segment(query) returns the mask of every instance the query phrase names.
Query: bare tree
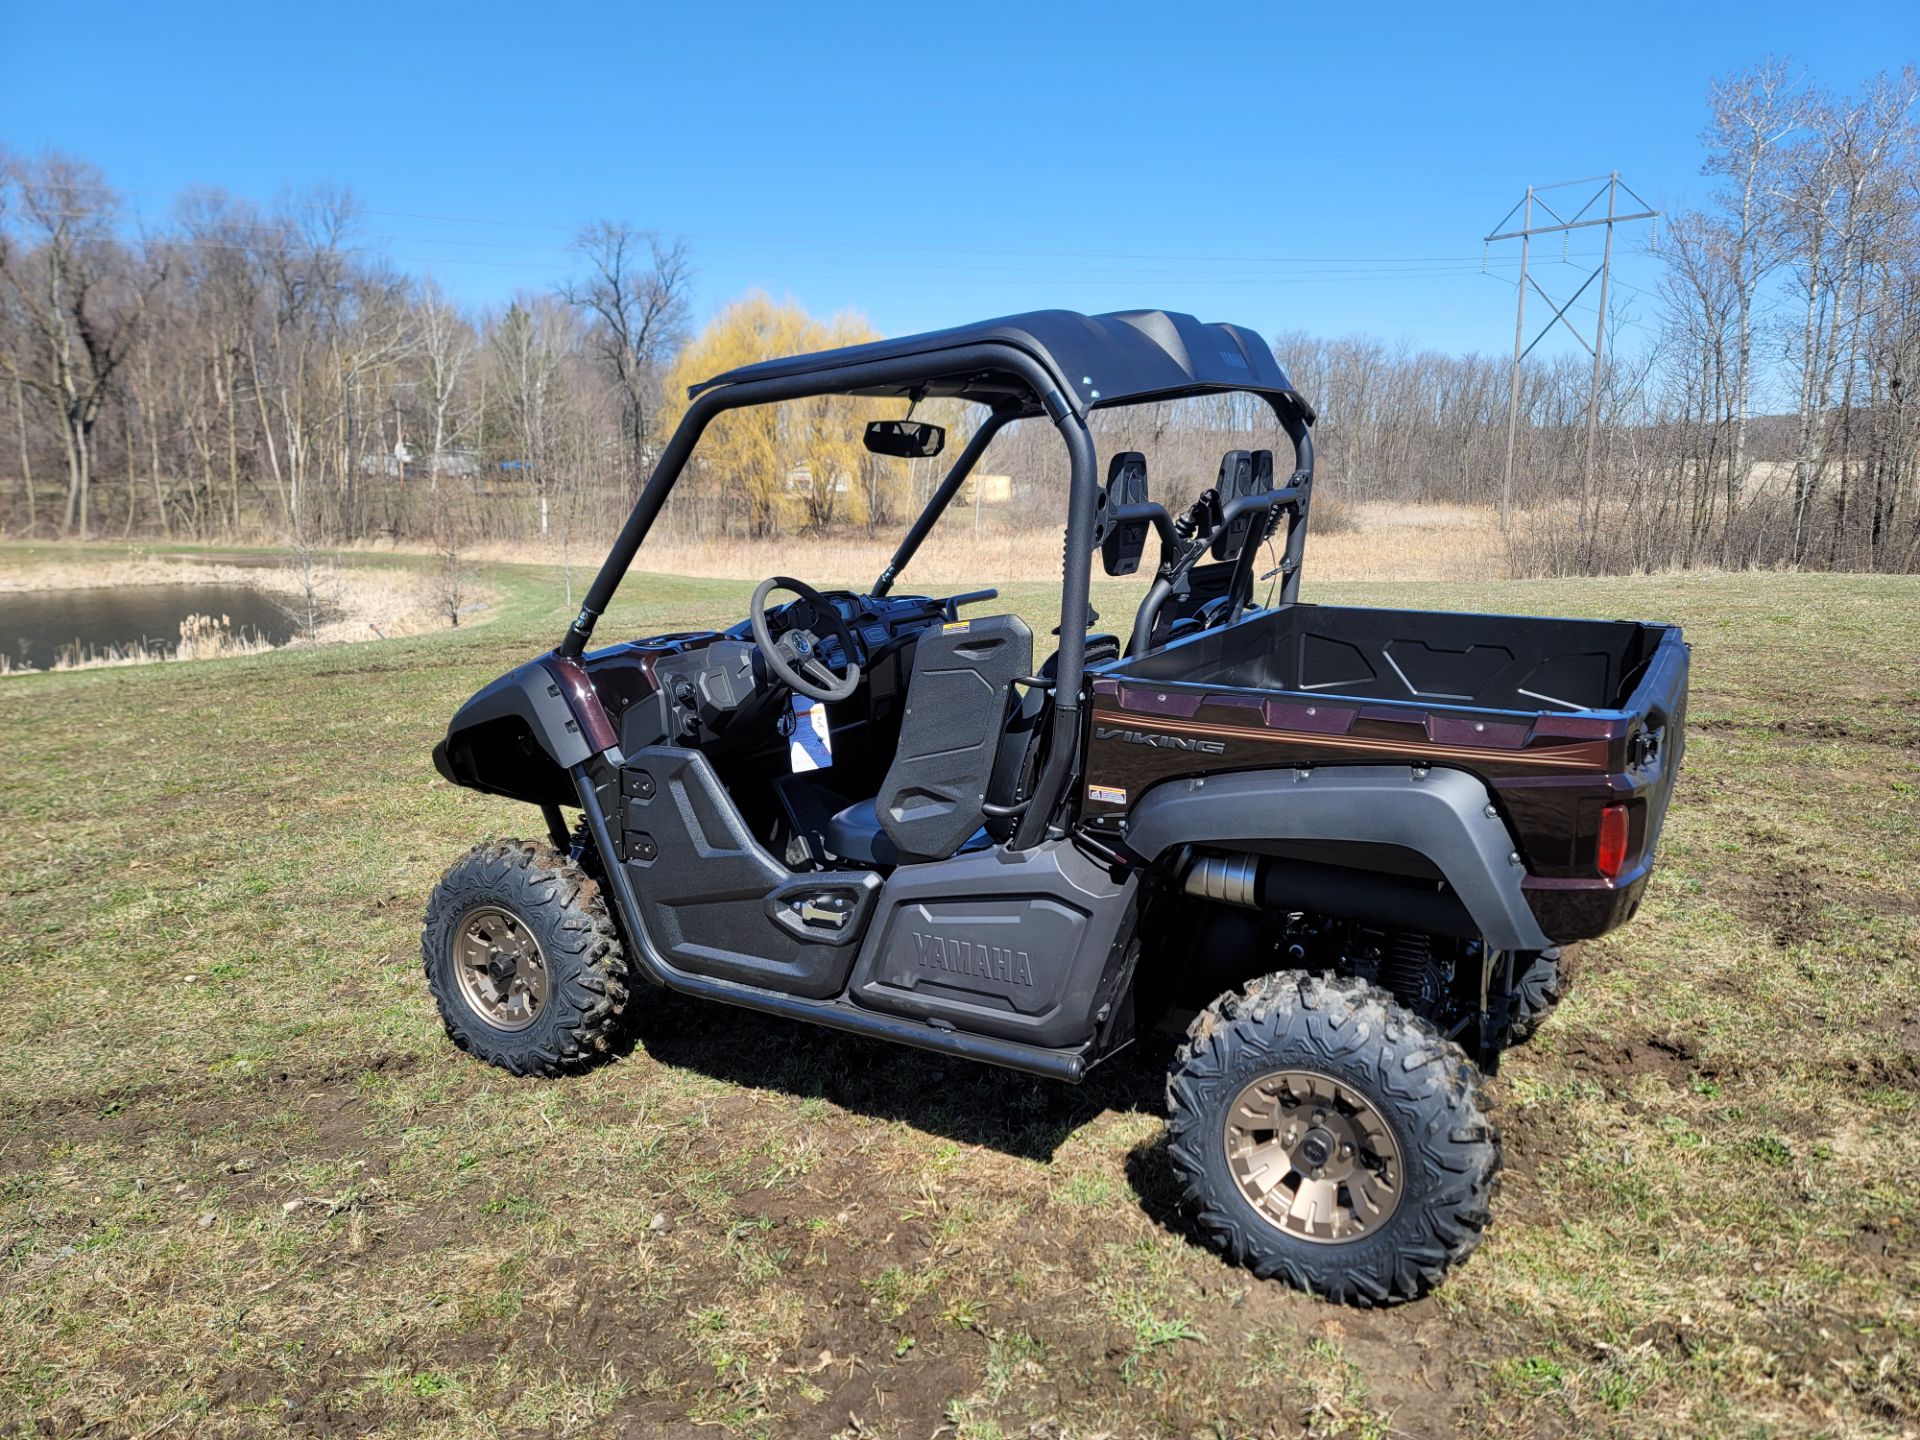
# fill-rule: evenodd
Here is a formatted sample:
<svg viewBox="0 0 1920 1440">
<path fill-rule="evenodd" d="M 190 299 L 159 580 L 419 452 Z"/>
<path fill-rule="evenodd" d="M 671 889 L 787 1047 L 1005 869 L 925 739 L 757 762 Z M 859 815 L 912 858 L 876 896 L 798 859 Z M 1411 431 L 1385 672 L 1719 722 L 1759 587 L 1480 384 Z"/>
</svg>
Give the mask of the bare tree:
<svg viewBox="0 0 1920 1440">
<path fill-rule="evenodd" d="M 461 616 L 469 607 L 474 588 L 474 577 L 465 555 L 466 529 L 450 505 L 440 510 L 436 528 L 436 546 L 437 564 L 434 572 L 433 593 L 437 610 L 446 617 L 451 628 L 458 628 Z"/>
<path fill-rule="evenodd" d="M 587 336 L 593 352 L 618 385 L 622 399 L 632 483 L 637 486 L 650 461 L 661 380 L 667 362 L 686 338 L 692 269 L 684 243 L 637 231 L 623 222 L 603 221 L 585 228 L 574 246 L 590 267 L 589 277 L 564 289 L 565 300 L 591 318 Z"/>
<path fill-rule="evenodd" d="M 10 160 L 0 181 L 13 189 L 31 240 L 28 254 L 9 249 L 1 272 L 25 316 L 29 354 L 11 353 L 5 359 L 12 380 L 43 395 L 58 412 L 69 477 L 61 531 L 88 535 L 90 491 L 95 468 L 94 433 L 116 372 L 129 354 L 143 308 L 139 303 L 164 277 L 164 270 L 149 264 L 142 273 L 112 235 L 117 200 L 95 167 L 51 151 L 35 162 Z"/>
<path fill-rule="evenodd" d="M 569 336 L 566 312 L 545 297 L 534 297 L 512 304 L 491 336 L 491 358 L 500 404 L 517 451 L 506 463 L 513 472 L 531 477 L 538 500 L 538 534 L 545 539 L 551 523 L 553 441 L 562 381 L 563 358 Z"/>
<path fill-rule="evenodd" d="M 458 427 L 454 420 L 454 402 L 474 345 L 472 329 L 452 305 L 430 281 L 424 288 L 416 306 L 416 325 L 419 337 L 419 358 L 430 429 L 428 476 L 430 491 L 437 491 L 446 460 L 447 445 L 457 438 Z"/>
<path fill-rule="evenodd" d="M 1733 303 L 1733 332 L 1726 378 L 1732 397 L 1732 436 L 1727 462 L 1726 505 L 1730 519 L 1739 508 L 1748 464 L 1748 434 L 1755 386 L 1753 360 L 1755 306 L 1765 282 L 1784 257 L 1785 247 L 1779 222 L 1790 140 L 1808 124 L 1816 103 L 1805 87 L 1791 76 L 1786 62 L 1770 59 L 1742 73 L 1714 81 L 1709 88 L 1709 124 L 1701 139 L 1710 147 L 1704 171 L 1727 181 L 1716 202 L 1721 215 L 1714 243 L 1724 252 Z"/>
<path fill-rule="evenodd" d="M 311 641 L 316 639 L 319 626 L 339 608 L 343 586 L 338 570 L 308 538 L 300 537 L 289 548 L 286 567 L 295 583 L 295 588 L 284 596 L 276 596 L 273 603 L 295 626 L 301 638 Z"/>
<path fill-rule="evenodd" d="M 1857 96 L 1837 98 L 1822 94 L 1816 101 L 1808 139 L 1796 151 L 1792 192 L 1786 212 L 1795 282 L 1803 304 L 1795 355 L 1799 372 L 1799 419 L 1793 483 L 1793 560 L 1807 559 L 1814 506 L 1828 475 L 1835 424 L 1852 410 L 1869 328 L 1895 270 L 1911 263 L 1911 251 L 1900 243 L 1911 237 L 1916 147 L 1914 108 L 1920 97 L 1920 78 L 1910 66 L 1900 77 L 1879 76 Z M 1844 459 L 1838 469 L 1840 521 L 1844 524 L 1848 499 L 1848 467 Z"/>
</svg>

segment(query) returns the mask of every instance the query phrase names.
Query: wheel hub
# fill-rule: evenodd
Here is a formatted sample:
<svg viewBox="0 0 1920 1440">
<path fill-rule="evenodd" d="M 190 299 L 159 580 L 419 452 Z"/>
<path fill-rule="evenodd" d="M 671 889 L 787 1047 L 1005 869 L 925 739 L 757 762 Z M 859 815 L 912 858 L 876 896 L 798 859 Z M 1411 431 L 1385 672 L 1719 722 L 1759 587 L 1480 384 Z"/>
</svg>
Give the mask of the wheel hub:
<svg viewBox="0 0 1920 1440">
<path fill-rule="evenodd" d="M 1372 1233 L 1390 1218 L 1401 1200 L 1403 1180 L 1400 1146 L 1373 1105 L 1356 1091 L 1329 1076 L 1308 1070 L 1285 1070 L 1262 1076 L 1245 1087 L 1227 1112 L 1224 1139 L 1229 1169 L 1243 1196 L 1263 1220 L 1291 1236 L 1324 1244 L 1351 1241 Z"/>
<path fill-rule="evenodd" d="M 519 917 L 498 906 L 482 906 L 470 912 L 462 921 L 456 946 L 456 968 L 462 997 L 487 1024 L 498 1030 L 515 1031 L 532 1024 L 546 1004 L 551 984 L 541 948 Z"/>
</svg>

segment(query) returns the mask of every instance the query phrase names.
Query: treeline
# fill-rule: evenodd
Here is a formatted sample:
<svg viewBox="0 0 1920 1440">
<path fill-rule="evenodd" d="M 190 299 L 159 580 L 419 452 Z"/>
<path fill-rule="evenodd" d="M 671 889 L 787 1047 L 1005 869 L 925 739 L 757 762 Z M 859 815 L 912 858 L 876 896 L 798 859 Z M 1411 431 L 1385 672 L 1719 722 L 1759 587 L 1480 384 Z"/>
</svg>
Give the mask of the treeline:
<svg viewBox="0 0 1920 1440">
<path fill-rule="evenodd" d="M 7 388 L 11 482 L 5 489 L 5 526 L 16 534 L 311 538 L 335 542 L 422 535 L 463 515 L 498 527 L 552 530 L 558 509 L 617 496 L 653 449 L 662 373 L 686 338 L 689 266 L 685 250 L 618 224 L 594 225 L 578 237 L 579 281 L 483 314 L 464 313 L 429 283 L 399 273 L 356 241 L 361 218 L 350 195 L 322 192 L 267 211 L 213 192 L 183 198 L 169 225 L 126 237 L 119 198 L 90 164 L 52 154 L 0 157 L 0 380 Z"/>
<path fill-rule="evenodd" d="M 1660 230 L 1659 339 L 1649 355 L 1615 367 L 1608 386 L 1607 492 L 1583 499 L 1582 527 L 1555 552 L 1578 568 L 1785 564 L 1831 568 L 1912 570 L 1920 559 L 1920 409 L 1912 390 L 1920 364 L 1920 80 L 1913 67 L 1841 94 L 1807 83 L 1782 63 L 1767 63 L 1710 87 L 1705 169 L 1717 181 L 1709 207 L 1672 216 Z"/>
<path fill-rule="evenodd" d="M 754 359 L 872 337 L 855 317 L 822 322 L 758 296 L 734 303 L 696 334 L 688 310 L 694 260 L 685 247 L 623 223 L 597 223 L 576 236 L 569 279 L 490 311 L 465 311 L 361 242 L 362 217 L 349 195 L 320 192 L 266 210 L 213 192 L 184 197 L 165 224 L 130 233 L 119 198 L 98 170 L 72 157 L 0 155 L 0 525 L 10 535 L 411 542 L 474 534 L 600 545 L 646 475 L 693 379 Z M 1920 167 L 1913 71 L 1835 96 L 1770 63 L 1710 88 L 1705 167 L 1716 181 L 1708 207 L 1661 220 L 1650 340 L 1616 344 L 1603 371 L 1594 458 L 1586 456 L 1591 367 L 1584 356 L 1527 363 L 1521 375 L 1511 547 L 1516 569 L 1554 572 L 1773 564 L 1910 571 L 1920 562 L 1920 414 L 1910 394 L 1920 354 Z M 1326 498 L 1497 504 L 1505 466 L 1510 372 L 1506 359 L 1287 333 L 1274 342 L 1297 385 L 1317 404 L 1321 492 Z M 870 405 L 788 406 L 776 417 L 722 427 L 664 518 L 681 535 L 894 528 L 934 484 L 938 466 L 874 461 L 856 443 Z M 1164 494 L 1178 502 L 1207 482 L 1228 444 L 1272 443 L 1257 407 L 1228 400 L 1100 415 L 1102 447 L 1148 449 Z M 1055 523 L 1062 456 L 1043 426 L 1021 425 L 997 440 L 981 468 L 1012 477 L 1004 521 Z M 939 416 L 963 435 L 968 416 Z"/>
</svg>

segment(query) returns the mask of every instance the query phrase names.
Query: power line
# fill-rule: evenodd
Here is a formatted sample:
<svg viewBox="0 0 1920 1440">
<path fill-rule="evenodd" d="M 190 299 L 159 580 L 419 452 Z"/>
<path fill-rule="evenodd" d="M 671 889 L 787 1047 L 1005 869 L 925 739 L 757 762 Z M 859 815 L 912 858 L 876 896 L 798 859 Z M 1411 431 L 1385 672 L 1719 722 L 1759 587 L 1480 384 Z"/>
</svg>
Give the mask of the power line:
<svg viewBox="0 0 1920 1440">
<path fill-rule="evenodd" d="M 1247 270 L 1209 271 L 1129 269 L 1129 274 L 1148 276 L 1195 273 L 1252 276 L 1289 273 L 1335 275 L 1380 273 L 1381 269 L 1452 271 L 1480 270 L 1488 264 L 1505 265 L 1513 261 L 1460 256 L 1456 257 L 1376 257 L 1363 260 L 1330 258 L 1315 260 L 1302 257 L 1251 262 L 1221 260 L 1221 264 L 1246 263 L 1294 266 L 1321 265 L 1347 267 L 1338 269 L 1281 271 Z M 519 249 L 578 254 L 574 246 L 522 246 L 444 237 L 375 233 L 336 248 L 350 254 L 374 245 L 405 245 L 418 242 L 474 248 Z M 844 259 L 828 256 L 809 256 L 803 263 L 857 268 L 863 275 L 876 268 L 949 272 L 953 262 Z M 249 251 L 264 247 L 257 243 L 208 239 L 197 236 L 160 235 L 152 238 L 155 243 L 178 248 L 198 248 Z M 1020 274 L 1078 276 L 1084 273 L 1081 268 L 1042 269 L 1031 266 L 975 266 L 975 271 L 1001 271 Z M 724 251 L 708 252 L 710 258 L 726 261 L 757 261 L 772 256 Z M 538 260 L 501 259 L 474 260 L 468 263 L 505 266 L 532 265 Z M 280 226 L 264 225 L 238 225 L 229 228 L 280 234 Z M 1057 258 L 1101 259 L 1097 253 L 1074 256 L 1060 251 Z M 1380 268 L 1365 270 L 1351 268 L 1363 265 Z M 1176 263 L 1171 258 L 1153 263 Z"/>
<path fill-rule="evenodd" d="M 1257 263 L 1296 268 L 1267 270 L 1128 269 L 1124 274 L 1091 275 L 1081 266 L 1054 269 L 1031 266 L 967 266 L 968 273 L 1032 278 L 1061 277 L 1081 282 L 1161 280 L 1172 284 L 1184 281 L 1265 282 L 1299 279 L 1363 279 L 1395 275 L 1483 273 L 1488 265 L 1506 266 L 1515 261 L 1460 256 L 1456 257 L 1272 258 Z M 337 247 L 341 253 L 361 253 L 378 246 L 405 245 L 424 240 L 430 245 L 523 249 L 573 254 L 573 247 L 529 246 L 380 232 Z M 886 270 L 953 275 L 952 262 L 846 259 L 811 255 L 800 263 L 857 270 L 862 279 L 876 278 L 875 271 Z M 387 255 L 395 264 L 525 269 L 541 263 L 537 260 L 444 256 Z M 175 235 L 150 237 L 166 247 L 247 253 L 262 248 L 260 244 Z M 784 263 L 778 257 L 720 251 L 709 257 L 725 263 L 761 265 Z M 279 234 L 282 226 L 233 222 L 228 228 Z M 1063 258 L 1100 259 L 1097 251 L 1073 258 L 1066 252 L 1054 252 Z M 703 264 L 710 273 L 740 273 Z M 835 279 L 847 277 L 828 275 L 808 278 Z M 89 212 L 68 212 L 69 219 Z M 1297 268 L 1309 266 L 1334 266 L 1339 268 Z"/>
<path fill-rule="evenodd" d="M 1077 284 L 1209 284 L 1236 285 L 1306 283 L 1321 284 L 1407 278 L 1476 276 L 1487 273 L 1479 263 L 1443 265 L 1384 267 L 1368 270 L 1301 270 L 1246 272 L 1131 271 L 1110 274 L 1090 273 L 1082 269 L 1035 269 L 1030 267 L 962 266 L 861 266 L 857 275 L 865 283 L 924 283 L 928 273 L 937 273 L 944 280 L 976 279 L 982 282 L 1057 284 L 1063 277 Z M 539 261 L 397 254 L 346 245 L 335 252 L 342 255 L 372 255 L 398 266 L 432 269 L 450 266 L 523 271 L 537 267 Z M 782 278 L 842 282 L 850 278 L 848 273 L 785 272 L 777 260 L 721 256 L 726 265 L 702 268 L 710 275 L 749 275 L 771 270 Z M 253 244 L 174 238 L 162 242 L 168 249 L 253 254 L 261 247 Z M 812 265 L 839 263 L 812 256 L 802 263 Z M 906 273 L 875 273 L 889 269 Z"/>
<path fill-rule="evenodd" d="M 890 242 L 833 238 L 819 239 L 798 235 L 766 236 L 650 228 L 635 230 L 641 238 L 669 236 L 712 243 L 903 251 L 934 254 L 967 254 L 1016 258 L 1182 262 L 1208 264 L 1389 264 L 1474 261 L 1473 255 L 1411 256 L 1293 256 L 1115 252 L 938 245 L 915 241 Z M 576 234 L 584 227 L 536 221 L 381 210 L 354 205 L 346 208 L 347 215 L 427 221 L 437 223 L 536 229 Z M 189 190 L 174 198 L 157 191 L 117 190 L 113 187 L 70 184 L 65 189 L 154 198 L 199 199 L 220 198 Z M 316 211 L 338 208 L 326 201 L 276 201 L 277 209 Z M 573 253 L 575 245 L 542 245 L 532 242 L 498 242 L 501 248 L 534 249 Z M 282 227 L 268 222 L 222 221 L 223 225 L 256 230 L 277 230 Z M 115 218 L 110 210 L 60 212 L 72 218 Z M 431 242 L 488 247 L 497 242 L 440 238 Z"/>
</svg>

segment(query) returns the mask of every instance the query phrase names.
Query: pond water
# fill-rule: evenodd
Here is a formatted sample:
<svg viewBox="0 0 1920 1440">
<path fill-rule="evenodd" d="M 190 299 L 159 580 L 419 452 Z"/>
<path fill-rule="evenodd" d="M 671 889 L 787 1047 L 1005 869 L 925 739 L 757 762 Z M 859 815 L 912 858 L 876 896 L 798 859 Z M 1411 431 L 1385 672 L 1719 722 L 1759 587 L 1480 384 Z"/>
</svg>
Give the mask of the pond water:
<svg viewBox="0 0 1920 1440">
<path fill-rule="evenodd" d="M 226 616 L 233 634 L 260 638 L 278 646 L 292 638 L 296 627 L 265 594 L 241 585 L 158 584 L 120 587 L 0 593 L 0 653 L 16 663 L 47 669 L 62 651 L 77 645 L 94 651 L 139 646 L 170 651 L 177 647 L 181 622 L 190 615 Z"/>
</svg>

